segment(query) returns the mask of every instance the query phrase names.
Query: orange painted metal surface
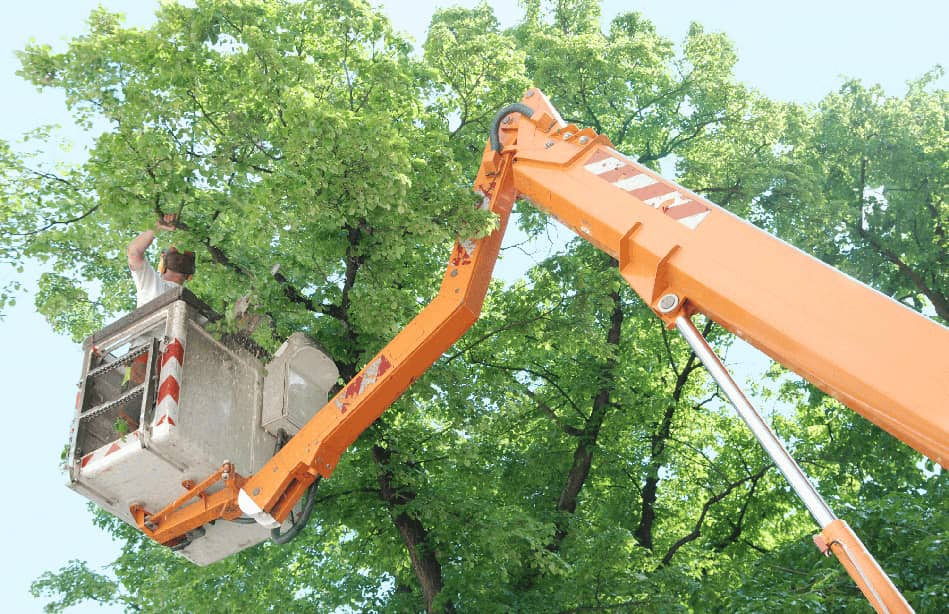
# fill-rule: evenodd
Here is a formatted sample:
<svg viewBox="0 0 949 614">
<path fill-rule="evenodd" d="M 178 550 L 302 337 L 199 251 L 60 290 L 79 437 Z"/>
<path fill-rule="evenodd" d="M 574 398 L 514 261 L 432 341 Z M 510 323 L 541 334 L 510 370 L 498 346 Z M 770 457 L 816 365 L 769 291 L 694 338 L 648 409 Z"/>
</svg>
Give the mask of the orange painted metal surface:
<svg viewBox="0 0 949 614">
<path fill-rule="evenodd" d="M 606 137 L 565 123 L 540 90 L 530 90 L 522 101 L 534 111 L 530 119 L 515 115 L 501 127 L 502 153 L 486 148 L 475 187 L 486 196 L 483 205 L 498 215 L 500 228 L 485 238 L 457 242 L 437 298 L 414 319 L 274 457 L 242 486 L 256 504 L 281 522 L 317 476 L 329 477 L 345 450 L 478 318 L 515 196 L 525 197 L 618 261 L 621 275 L 670 327 L 678 315 L 705 314 L 942 466 L 949 456 L 949 330 L 728 213 L 712 203 L 636 163 L 614 149 Z M 134 510 L 144 532 L 168 545 L 204 522 L 235 513 L 238 481 L 232 481 L 230 487 L 186 505 L 176 502 L 149 520 L 143 510 Z M 888 582 L 860 571 L 872 567 L 859 554 L 866 551 L 848 526 L 835 520 L 820 535 L 873 602 Z M 897 590 L 896 597 L 883 597 L 891 611 L 909 611 Z M 660 298 L 675 294 L 678 306 L 660 310 Z"/>
<path fill-rule="evenodd" d="M 237 503 L 238 493 L 245 479 L 234 471 L 233 463 L 224 463 L 220 469 L 198 484 L 184 483 L 185 493 L 163 509 L 152 513 L 140 506 L 132 506 L 130 510 L 140 530 L 155 541 L 167 546 L 173 546 L 182 541 L 186 533 L 220 518 L 233 519 L 242 515 Z M 212 494 L 207 491 L 220 481 L 224 487 Z"/>
<path fill-rule="evenodd" d="M 913 612 L 912 608 L 846 522 L 838 519 L 826 526 L 814 539 L 820 550 L 827 556 L 832 552 L 837 558 L 877 612 L 881 614 L 903 614 Z"/>
<path fill-rule="evenodd" d="M 479 173 L 476 185 L 483 198 L 481 206 L 497 214 L 499 228 L 484 238 L 459 240 L 455 245 L 437 298 L 424 309 L 388 344 L 267 463 L 244 483 L 244 490 L 260 508 L 281 523 L 318 475 L 329 478 L 343 452 L 371 424 L 477 320 L 489 285 L 515 195 L 508 163 L 495 171 Z M 172 505 L 161 513 L 155 528 L 144 532 L 165 544 L 213 518 L 213 511 L 236 508 L 237 492 L 229 496 L 219 493 L 187 506 Z M 138 524 L 144 528 L 144 518 Z"/>
<path fill-rule="evenodd" d="M 259 506 L 282 522 L 317 474 L 329 477 L 345 449 L 459 338 L 478 318 L 491 278 L 514 199 L 509 165 L 504 165 L 490 175 L 480 174 L 475 185 L 484 198 L 481 205 L 498 216 L 498 229 L 482 239 L 463 239 L 456 242 L 438 294 L 383 350 L 256 474 L 248 479 L 245 490 Z"/>
</svg>

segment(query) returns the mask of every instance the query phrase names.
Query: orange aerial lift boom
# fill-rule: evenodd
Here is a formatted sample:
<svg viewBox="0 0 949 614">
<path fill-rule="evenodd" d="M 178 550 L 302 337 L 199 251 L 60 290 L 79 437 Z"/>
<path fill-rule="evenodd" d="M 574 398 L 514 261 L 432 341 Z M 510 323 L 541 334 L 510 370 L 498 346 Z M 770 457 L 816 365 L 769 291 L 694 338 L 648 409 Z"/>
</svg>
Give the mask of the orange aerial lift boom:
<svg viewBox="0 0 949 614">
<path fill-rule="evenodd" d="M 815 540 L 825 554 L 835 553 L 872 604 L 880 613 L 913 611 L 848 526 L 831 511 L 757 411 L 751 405 L 691 321 L 693 314 L 702 314 L 738 335 L 942 466 L 949 451 L 949 330 L 743 221 L 701 197 L 643 167 L 614 149 L 606 137 L 565 123 L 541 91 L 532 88 L 522 101 L 498 112 L 475 184 L 483 206 L 497 216 L 500 226 L 487 237 L 457 241 L 438 295 L 281 449 L 254 476 L 239 476 L 228 463 L 163 510 L 131 509 L 140 529 L 161 544 L 174 545 L 209 521 L 249 515 L 262 525 L 276 529 L 316 479 L 330 477 L 343 451 L 478 319 L 513 203 L 520 197 L 547 211 L 592 244 L 617 259 L 621 275 L 669 327 L 677 327 L 794 488 L 822 530 Z M 211 492 L 219 481 L 226 487 Z"/>
</svg>

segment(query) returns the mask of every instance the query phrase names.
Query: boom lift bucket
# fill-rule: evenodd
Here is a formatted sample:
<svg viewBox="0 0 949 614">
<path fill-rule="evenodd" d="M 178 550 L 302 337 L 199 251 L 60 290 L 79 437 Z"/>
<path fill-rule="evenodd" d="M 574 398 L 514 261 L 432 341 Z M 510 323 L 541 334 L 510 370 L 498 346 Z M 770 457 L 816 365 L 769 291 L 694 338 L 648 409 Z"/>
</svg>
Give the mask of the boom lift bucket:
<svg viewBox="0 0 949 614">
<path fill-rule="evenodd" d="M 246 350 L 225 345 L 210 335 L 204 327 L 218 316 L 186 289 L 180 288 L 163 295 L 89 337 L 84 343 L 83 366 L 68 456 L 69 487 L 136 527 L 135 508 L 158 513 L 227 463 L 238 476 L 254 474 L 276 453 L 279 437 L 291 436 L 326 403 L 328 390 L 334 385 L 339 373 L 331 360 L 302 334 L 294 334 L 266 367 Z M 269 538 L 271 531 L 248 519 L 222 519 L 193 530 L 171 547 L 196 564 L 206 565 Z M 194 493 L 200 499 L 222 488 L 226 482 L 218 482 Z"/>
</svg>

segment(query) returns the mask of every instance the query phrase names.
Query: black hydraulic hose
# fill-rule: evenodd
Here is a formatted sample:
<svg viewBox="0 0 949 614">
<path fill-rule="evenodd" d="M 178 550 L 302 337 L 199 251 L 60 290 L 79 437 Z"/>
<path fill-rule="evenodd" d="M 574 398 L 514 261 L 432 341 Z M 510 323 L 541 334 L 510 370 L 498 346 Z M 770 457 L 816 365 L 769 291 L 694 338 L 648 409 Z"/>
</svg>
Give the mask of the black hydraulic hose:
<svg viewBox="0 0 949 614">
<path fill-rule="evenodd" d="M 238 517 L 230 520 L 230 522 L 237 524 L 256 524 L 256 520 L 252 518 L 246 517 Z"/>
<path fill-rule="evenodd" d="M 493 118 L 490 129 L 490 137 L 491 147 L 493 151 L 500 153 L 502 149 L 499 136 L 500 125 L 502 121 L 506 116 L 516 112 L 522 114 L 529 119 L 533 114 L 534 110 L 522 103 L 514 103 L 501 109 Z"/>
<path fill-rule="evenodd" d="M 321 478 L 319 475 L 307 491 L 307 497 L 302 509 L 300 516 L 285 533 L 281 533 L 279 527 L 271 530 L 271 539 L 274 543 L 282 545 L 287 543 L 295 538 L 307 523 L 311 514 L 316 498 L 316 493 Z"/>
</svg>

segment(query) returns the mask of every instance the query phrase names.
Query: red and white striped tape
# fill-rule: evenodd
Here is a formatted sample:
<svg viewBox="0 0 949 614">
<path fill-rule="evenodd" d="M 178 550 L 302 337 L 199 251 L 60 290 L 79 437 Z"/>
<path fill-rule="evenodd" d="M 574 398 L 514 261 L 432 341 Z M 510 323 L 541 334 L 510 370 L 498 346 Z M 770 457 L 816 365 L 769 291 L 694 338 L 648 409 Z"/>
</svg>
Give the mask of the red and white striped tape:
<svg viewBox="0 0 949 614">
<path fill-rule="evenodd" d="M 353 400 L 360 396 L 369 388 L 375 384 L 392 366 L 392 365 L 385 355 L 380 355 L 371 363 L 342 391 L 334 398 L 334 403 L 341 413 L 345 413 L 348 409 Z"/>
<path fill-rule="evenodd" d="M 175 338 L 168 346 L 160 358 L 160 372 L 156 406 L 152 426 L 156 427 L 166 424 L 170 426 L 175 426 L 178 418 L 178 413 L 181 375 L 184 353 L 184 346 L 180 339 Z"/>
<path fill-rule="evenodd" d="M 80 461 L 80 469 L 84 469 L 91 463 L 97 462 L 133 444 L 137 446 L 140 445 L 139 440 L 140 436 L 138 430 L 128 433 L 119 439 L 103 446 L 94 451 L 83 456 Z"/>
<path fill-rule="evenodd" d="M 695 229 L 708 215 L 710 211 L 709 207 L 692 194 L 667 182 L 660 177 L 628 159 L 616 150 L 604 147 L 596 151 L 587 161 L 584 167 L 587 171 L 631 194 L 649 206 L 662 211 L 668 216 L 691 229 Z"/>
</svg>

